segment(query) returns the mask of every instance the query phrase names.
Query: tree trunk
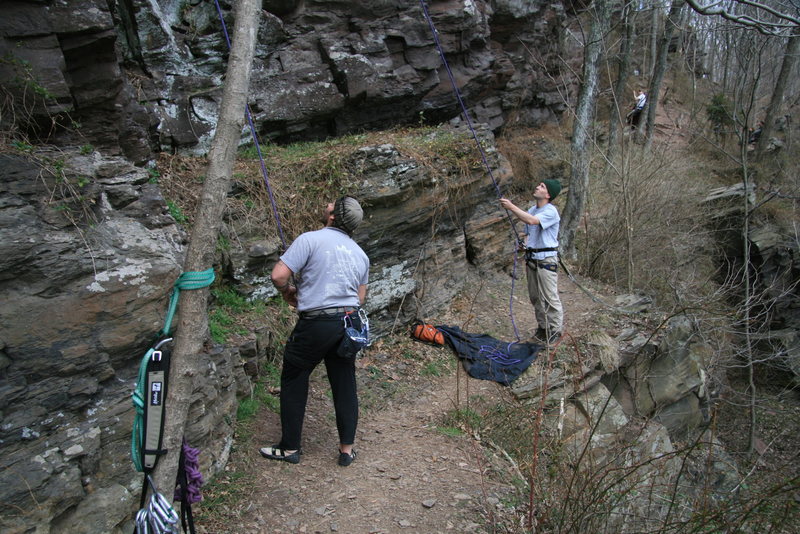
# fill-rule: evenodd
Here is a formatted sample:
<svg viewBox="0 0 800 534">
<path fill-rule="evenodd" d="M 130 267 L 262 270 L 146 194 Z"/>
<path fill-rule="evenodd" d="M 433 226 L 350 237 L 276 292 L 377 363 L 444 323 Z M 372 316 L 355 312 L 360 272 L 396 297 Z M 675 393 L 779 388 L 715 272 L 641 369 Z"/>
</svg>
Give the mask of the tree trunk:
<svg viewBox="0 0 800 534">
<path fill-rule="evenodd" d="M 724 32 L 724 42 L 722 54 L 724 55 L 723 68 L 723 73 L 721 89 L 721 93 L 726 94 L 728 92 L 730 65 L 731 55 L 731 37 L 730 32 Z"/>
<path fill-rule="evenodd" d="M 632 43 L 635 37 L 635 14 L 630 3 L 626 3 L 622 10 L 621 21 L 623 26 L 622 39 L 620 44 L 618 76 L 614 86 L 614 91 L 609 114 L 609 131 L 605 170 L 606 174 L 615 159 L 620 127 L 625 121 L 625 112 L 628 108 L 620 108 L 620 102 L 628 102 L 628 96 L 625 90 L 630 70 Z"/>
<path fill-rule="evenodd" d="M 588 187 L 591 146 L 591 128 L 598 88 L 599 66 L 604 45 L 603 39 L 608 29 L 610 16 L 610 8 L 608 0 L 596 0 L 593 4 L 593 15 L 589 37 L 584 47 L 583 77 L 578 96 L 571 142 L 571 171 L 568 195 L 562 218 L 560 243 L 565 256 L 572 259 L 576 257 L 574 238 L 583 213 Z"/>
<path fill-rule="evenodd" d="M 652 78 L 656 64 L 658 36 L 660 32 L 660 19 L 661 7 L 660 0 L 652 0 L 651 9 L 651 24 L 650 33 L 649 60 L 646 72 L 649 77 Z"/>
<path fill-rule="evenodd" d="M 667 67 L 667 60 L 670 43 L 675 30 L 680 21 L 680 13 L 684 5 L 684 0 L 673 0 L 660 44 L 657 58 L 647 97 L 647 103 L 642 113 L 646 113 L 646 120 L 645 131 L 646 139 L 645 148 L 649 150 L 654 133 L 656 112 L 657 112 L 659 92 Z"/>
<path fill-rule="evenodd" d="M 784 97 L 786 86 L 797 59 L 798 54 L 800 54 L 800 27 L 795 29 L 796 34 L 789 37 L 783 58 L 781 67 L 763 123 L 762 130 L 756 148 L 756 160 L 760 159 L 769 145 L 769 140 L 772 134 L 776 120 L 782 110 L 782 105 Z"/>
<path fill-rule="evenodd" d="M 748 386 L 747 390 L 749 402 L 748 406 L 749 412 L 748 455 L 752 456 L 755 450 L 757 415 L 756 409 L 757 393 L 754 375 L 753 341 L 751 334 L 751 315 L 752 303 L 750 243 L 750 218 L 752 213 L 748 193 L 750 180 L 746 154 L 747 146 L 745 138 L 744 143 L 740 143 L 741 149 L 742 173 L 744 190 L 744 214 L 742 231 L 743 255 L 743 279 L 745 287 L 743 318 L 743 324 L 745 339 L 745 354 L 748 377 Z"/>
<path fill-rule="evenodd" d="M 208 157 L 209 162 L 202 195 L 195 219 L 184 267 L 185 272 L 206 270 L 212 265 L 231 175 L 244 122 L 246 102 L 260 14 L 261 0 L 239 0 L 236 4 L 235 26 L 216 132 Z M 181 292 L 177 318 L 175 345 L 170 368 L 170 381 L 166 403 L 166 417 L 163 446 L 168 452 L 157 464 L 154 477 L 158 489 L 171 501 L 181 446 L 196 370 L 194 362 L 208 334 L 207 309 L 208 289 Z"/>
</svg>

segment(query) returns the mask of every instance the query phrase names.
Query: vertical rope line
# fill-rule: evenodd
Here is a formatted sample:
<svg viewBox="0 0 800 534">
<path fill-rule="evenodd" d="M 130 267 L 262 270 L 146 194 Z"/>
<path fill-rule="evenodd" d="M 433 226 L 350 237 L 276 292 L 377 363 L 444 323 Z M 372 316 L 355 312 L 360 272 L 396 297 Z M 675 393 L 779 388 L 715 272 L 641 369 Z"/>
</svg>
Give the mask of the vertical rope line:
<svg viewBox="0 0 800 534">
<path fill-rule="evenodd" d="M 459 91 L 454 77 L 447 61 L 439 40 L 437 31 L 429 14 L 424 0 L 420 0 L 420 4 L 430 28 L 438 51 L 449 78 L 461 110 L 479 150 L 484 165 L 491 179 L 497 194 L 501 197 L 501 192 L 493 174 L 482 146 L 478 138 L 462 98 Z"/>
<path fill-rule="evenodd" d="M 515 338 L 519 343 L 520 339 L 519 332 L 515 322 L 513 311 L 513 301 L 515 290 L 515 285 L 517 269 L 518 257 L 517 252 L 515 248 L 513 265 L 512 274 L 512 278 L 510 295 L 509 300 L 509 314 L 511 322 L 515 334 Z"/>
<path fill-rule="evenodd" d="M 267 169 L 264 160 L 248 103 L 245 108 L 246 116 L 257 153 L 259 158 L 261 170 L 265 185 L 267 190 L 283 249 L 285 251 L 287 247 L 284 234 L 272 189 L 269 182 Z M 214 0 L 221 24 L 223 33 L 229 50 L 231 49 L 231 43 L 220 5 L 218 0 Z"/>
<path fill-rule="evenodd" d="M 435 27 L 426 5 L 425 0 L 420 0 L 420 4 L 427 22 L 430 28 L 438 51 L 447 73 L 463 115 L 479 151 L 483 163 L 495 189 L 498 198 L 502 198 L 502 194 L 489 164 L 484 150 L 475 130 L 460 93 L 453 74 L 446 59 L 445 55 L 438 37 L 438 33 Z M 514 319 L 513 308 L 513 300 L 518 258 L 517 249 L 518 238 L 515 224 L 508 210 L 505 210 L 508 221 L 509 221 L 513 240 L 515 244 L 514 261 L 512 275 L 511 294 L 509 300 L 509 314 L 516 338 L 517 342 L 521 339 Z"/>
</svg>

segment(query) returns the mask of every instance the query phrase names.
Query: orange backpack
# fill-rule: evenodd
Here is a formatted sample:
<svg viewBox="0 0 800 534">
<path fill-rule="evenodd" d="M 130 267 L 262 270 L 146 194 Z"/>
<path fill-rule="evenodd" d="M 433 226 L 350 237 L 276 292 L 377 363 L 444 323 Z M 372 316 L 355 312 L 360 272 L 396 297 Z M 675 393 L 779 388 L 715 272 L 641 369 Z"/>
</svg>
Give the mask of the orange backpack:
<svg viewBox="0 0 800 534">
<path fill-rule="evenodd" d="M 444 345 L 444 334 L 433 325 L 417 322 L 412 326 L 411 333 L 411 337 L 419 341 L 436 345 Z"/>
</svg>

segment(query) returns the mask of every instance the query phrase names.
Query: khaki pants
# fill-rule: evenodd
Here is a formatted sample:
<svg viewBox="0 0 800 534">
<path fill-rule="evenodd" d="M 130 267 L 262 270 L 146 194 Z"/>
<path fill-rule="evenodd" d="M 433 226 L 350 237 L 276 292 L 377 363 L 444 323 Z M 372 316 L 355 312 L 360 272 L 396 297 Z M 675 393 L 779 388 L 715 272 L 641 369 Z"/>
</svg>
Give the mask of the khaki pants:
<svg viewBox="0 0 800 534">
<path fill-rule="evenodd" d="M 544 268 L 543 264 L 549 266 L 558 264 L 557 255 L 542 260 L 526 262 L 526 271 L 529 296 L 534 309 L 538 327 L 544 329 L 548 336 L 562 331 L 563 317 L 563 310 L 557 288 L 558 276 L 557 271 Z"/>
</svg>

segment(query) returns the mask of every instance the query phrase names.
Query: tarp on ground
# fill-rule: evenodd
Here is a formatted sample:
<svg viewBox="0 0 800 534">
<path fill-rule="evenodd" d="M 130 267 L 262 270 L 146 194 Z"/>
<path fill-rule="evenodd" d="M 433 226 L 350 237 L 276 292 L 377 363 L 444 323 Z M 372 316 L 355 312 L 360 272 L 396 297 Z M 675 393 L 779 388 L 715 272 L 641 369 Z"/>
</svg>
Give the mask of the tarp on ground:
<svg viewBox="0 0 800 534">
<path fill-rule="evenodd" d="M 436 326 L 443 334 L 446 342 L 454 351 L 469 375 L 474 378 L 494 381 L 507 386 L 523 373 L 537 357 L 542 345 L 531 343 L 501 341 L 486 334 L 474 334 L 465 332 L 455 326 Z"/>
</svg>

